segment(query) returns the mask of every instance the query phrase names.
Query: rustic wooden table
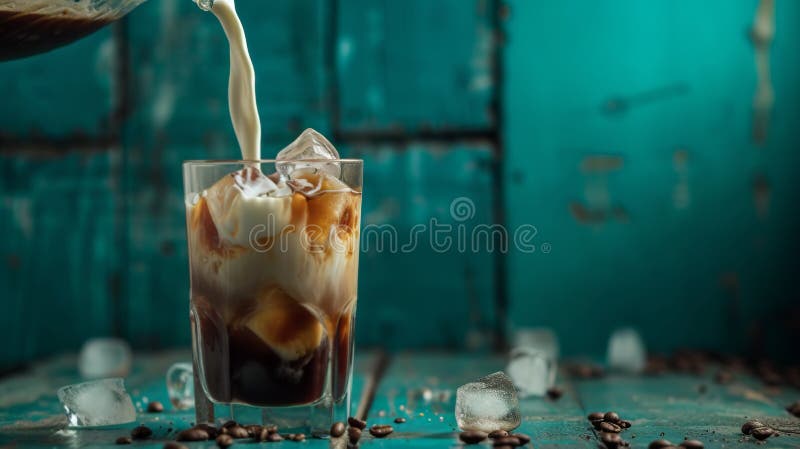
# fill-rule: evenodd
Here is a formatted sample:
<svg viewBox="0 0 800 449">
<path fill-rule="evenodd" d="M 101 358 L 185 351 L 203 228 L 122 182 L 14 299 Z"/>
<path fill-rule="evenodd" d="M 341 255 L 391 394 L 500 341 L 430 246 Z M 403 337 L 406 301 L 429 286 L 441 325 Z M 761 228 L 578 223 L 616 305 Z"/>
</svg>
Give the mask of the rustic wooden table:
<svg viewBox="0 0 800 449">
<path fill-rule="evenodd" d="M 704 441 L 706 449 L 745 447 L 762 443 L 774 448 L 800 448 L 800 419 L 790 416 L 783 407 L 800 398 L 800 391 L 791 388 L 765 389 L 756 379 L 740 376 L 726 386 L 712 382 L 713 369 L 703 376 L 669 374 L 655 377 L 627 377 L 613 376 L 592 380 L 569 379 L 562 371 L 558 382 L 566 392 L 558 401 L 536 398 L 521 400 L 523 422 L 518 431 L 531 435 L 534 448 L 597 448 L 597 436 L 586 419 L 588 412 L 614 410 L 634 425 L 623 433 L 633 448 L 646 448 L 650 441 L 663 437 L 676 443 L 688 438 Z M 458 385 L 503 368 L 503 358 L 441 353 L 403 353 L 387 359 L 372 353 L 359 353 L 355 367 L 353 410 L 364 411 L 370 424 L 391 423 L 396 431 L 385 439 L 372 439 L 366 432 L 360 446 L 382 448 L 415 447 L 424 448 L 460 446 L 454 414 L 455 389 Z M 5 378 L 0 383 L 0 447 L 77 447 L 112 448 L 117 437 L 127 435 L 136 424 L 93 430 L 59 430 L 55 428 L 62 411 L 55 394 L 57 387 L 79 381 L 74 357 L 64 356 L 36 365 L 29 371 Z M 190 427 L 194 420 L 193 411 L 178 412 L 170 408 L 163 375 L 172 362 L 191 359 L 186 351 L 151 354 L 136 354 L 134 368 L 125 383 L 135 402 L 146 408 L 147 401 L 160 400 L 168 409 L 163 413 L 155 414 L 140 412 L 138 421 L 155 430 L 151 440 L 133 443 L 138 448 L 160 448 L 180 430 Z M 782 430 L 781 435 L 761 443 L 741 435 L 740 426 L 746 419 L 756 417 Z M 302 443 L 282 442 L 279 447 L 293 447 L 297 444 L 315 447 L 345 447 L 342 441 L 308 440 Z M 214 441 L 186 444 L 191 448 L 215 448 Z M 372 382 L 381 366 L 387 367 L 379 382 Z M 394 425 L 394 417 L 405 417 L 407 422 Z M 254 445 L 250 440 L 239 440 L 236 444 Z"/>
</svg>

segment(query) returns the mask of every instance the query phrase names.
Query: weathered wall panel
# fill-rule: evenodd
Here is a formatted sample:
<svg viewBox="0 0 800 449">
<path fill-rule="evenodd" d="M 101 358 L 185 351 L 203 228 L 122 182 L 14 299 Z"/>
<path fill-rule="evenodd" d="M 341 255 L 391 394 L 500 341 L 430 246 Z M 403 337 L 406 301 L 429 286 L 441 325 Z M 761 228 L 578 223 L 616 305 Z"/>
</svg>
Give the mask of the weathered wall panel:
<svg viewBox="0 0 800 449">
<path fill-rule="evenodd" d="M 495 36 L 491 24 L 494 11 L 491 0 L 401 1 L 339 0 L 336 52 L 338 68 L 341 126 L 346 131 L 385 129 L 404 129 L 410 131 L 418 129 L 490 128 L 493 123 L 490 104 L 494 91 L 493 64 Z"/>
<path fill-rule="evenodd" d="M 777 2 L 775 40 L 771 55 L 775 103 L 765 142 L 754 141 L 756 75 L 753 46 L 745 32 L 754 20 L 757 2 L 691 2 L 687 1 L 625 2 L 614 7 L 588 1 L 572 4 L 511 1 L 505 57 L 505 138 L 507 143 L 506 182 L 509 223 L 533 223 L 552 245 L 551 254 L 511 255 L 509 276 L 513 322 L 553 326 L 564 338 L 565 351 L 602 351 L 612 326 L 637 324 L 655 350 L 666 350 L 680 346 L 703 345 L 726 350 L 741 349 L 752 343 L 757 332 L 785 336 L 798 331 L 798 324 L 772 317 L 797 315 L 796 288 L 797 271 L 792 259 L 798 248 L 796 201 L 799 134 L 793 131 L 800 117 L 797 84 L 800 49 L 797 27 L 789 24 L 799 16 L 796 3 Z"/>
</svg>

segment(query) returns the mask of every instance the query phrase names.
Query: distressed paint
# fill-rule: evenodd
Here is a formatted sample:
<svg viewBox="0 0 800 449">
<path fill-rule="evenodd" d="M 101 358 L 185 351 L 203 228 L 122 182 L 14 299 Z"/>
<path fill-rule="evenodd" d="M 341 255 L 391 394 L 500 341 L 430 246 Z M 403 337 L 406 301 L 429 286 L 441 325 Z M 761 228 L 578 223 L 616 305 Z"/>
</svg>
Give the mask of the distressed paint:
<svg viewBox="0 0 800 449">
<path fill-rule="evenodd" d="M 509 1 L 509 16 L 504 25 L 509 40 L 504 50 L 504 139 L 506 143 L 506 201 L 510 226 L 531 222 L 552 246 L 550 254 L 512 254 L 509 260 L 510 316 L 515 325 L 548 325 L 560 333 L 565 353 L 602 352 L 612 327 L 630 324 L 638 325 L 651 349 L 661 352 L 683 346 L 705 346 L 727 351 L 742 350 L 756 342 L 768 343 L 776 355 L 797 333 L 796 269 L 793 259 L 799 248 L 797 211 L 798 134 L 793 130 L 800 119 L 800 54 L 796 2 L 776 2 L 776 33 L 771 57 L 776 99 L 768 139 L 761 148 L 752 140 L 753 94 L 756 84 L 753 48 L 744 31 L 752 24 L 758 2 L 692 2 L 686 1 L 624 2 L 612 8 L 587 0 L 571 4 L 519 1 Z M 582 167 L 588 157 L 621 157 L 620 167 L 588 172 Z M 763 185 L 771 185 L 768 212 L 759 212 L 764 194 Z"/>
<path fill-rule="evenodd" d="M 420 129 L 491 128 L 495 122 L 489 109 L 495 88 L 493 72 L 495 37 L 491 23 L 494 2 L 489 0 L 417 0 L 404 2 L 360 0 L 339 0 L 336 51 L 340 105 L 339 112 L 342 130 L 404 129 L 410 131 Z"/>
<path fill-rule="evenodd" d="M 664 437 L 676 443 L 687 437 L 701 439 L 709 449 L 753 447 L 753 439 L 741 437 L 740 426 L 749 417 L 786 428 L 797 428 L 797 419 L 788 416 L 782 408 L 786 393 L 773 397 L 760 386 L 754 388 L 753 379 L 743 375 L 727 386 L 713 385 L 709 374 L 697 377 L 666 375 L 659 377 L 630 377 L 610 376 L 600 380 L 584 381 L 562 377 L 558 382 L 568 388 L 566 394 L 558 402 L 540 398 L 524 398 L 519 403 L 524 420 L 518 430 L 532 437 L 531 447 L 588 449 L 597 446 L 596 436 L 586 419 L 587 412 L 614 410 L 634 425 L 621 435 L 637 447 L 645 447 L 650 441 Z M 99 429 L 83 429 L 67 432 L 55 432 L 51 429 L 19 431 L 20 421 L 27 421 L 28 426 L 62 414 L 53 390 L 61 385 L 78 381 L 74 356 L 64 356 L 35 366 L 34 370 L 0 381 L 0 444 L 7 446 L 112 448 L 117 437 L 127 435 L 133 427 L 141 423 L 154 429 L 153 438 L 135 443 L 139 447 L 156 449 L 175 437 L 175 433 L 191 426 L 194 416 L 191 411 L 177 412 L 169 406 L 162 374 L 172 362 L 186 360 L 189 355 L 185 350 L 136 355 L 132 373 L 125 380 L 135 404 L 144 409 L 148 401 L 157 400 L 165 404 L 166 410 L 161 414 L 140 413 L 136 423 Z M 375 398 L 367 416 L 368 424 L 390 423 L 396 431 L 384 439 L 374 439 L 365 431 L 360 442 L 361 447 L 391 448 L 408 447 L 422 448 L 459 447 L 454 412 L 456 387 L 503 367 L 506 362 L 501 358 L 452 353 L 409 353 L 394 356 L 385 375 L 378 384 Z M 358 353 L 354 369 L 354 409 L 363 401 L 363 387 L 374 366 L 374 353 Z M 783 431 L 780 437 L 767 440 L 770 447 L 800 448 L 800 435 Z M 309 439 L 303 445 L 316 448 L 344 447 L 343 441 Z M 697 386 L 707 384 L 707 392 L 699 395 Z M 392 423 L 397 416 L 407 418 L 404 424 Z M 294 442 L 284 442 L 278 447 L 294 447 Z M 432 395 L 433 400 L 425 401 L 426 390 Z M 247 440 L 236 444 L 251 444 Z"/>
</svg>

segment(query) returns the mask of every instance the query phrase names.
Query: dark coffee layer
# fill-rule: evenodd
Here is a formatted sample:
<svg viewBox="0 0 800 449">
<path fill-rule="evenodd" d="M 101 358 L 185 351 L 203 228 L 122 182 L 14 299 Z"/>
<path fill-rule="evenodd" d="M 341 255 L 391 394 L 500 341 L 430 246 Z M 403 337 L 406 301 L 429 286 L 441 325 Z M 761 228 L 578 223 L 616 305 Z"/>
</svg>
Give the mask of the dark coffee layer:
<svg viewBox="0 0 800 449">
<path fill-rule="evenodd" d="M 0 10 L 0 61 L 20 58 L 48 51 L 75 41 L 96 31 L 108 23 L 108 20 L 101 19 L 97 20 L 62 14 L 47 15 L 32 13 Z"/>
<path fill-rule="evenodd" d="M 329 359 L 329 338 L 321 338 L 320 345 L 308 354 L 296 360 L 285 360 L 250 329 L 243 326 L 233 327 L 224 325 L 218 315 L 207 310 L 196 310 L 193 326 L 193 336 L 200 358 L 206 390 L 214 402 L 241 403 L 257 406 L 283 406 L 308 404 L 317 401 L 323 396 Z M 335 358 L 333 366 L 334 394 L 338 399 L 345 393 L 349 374 L 347 370 L 352 353 L 351 330 L 351 320 L 348 316 L 337 331 L 338 336 L 332 340 L 337 347 L 333 351 Z"/>
</svg>

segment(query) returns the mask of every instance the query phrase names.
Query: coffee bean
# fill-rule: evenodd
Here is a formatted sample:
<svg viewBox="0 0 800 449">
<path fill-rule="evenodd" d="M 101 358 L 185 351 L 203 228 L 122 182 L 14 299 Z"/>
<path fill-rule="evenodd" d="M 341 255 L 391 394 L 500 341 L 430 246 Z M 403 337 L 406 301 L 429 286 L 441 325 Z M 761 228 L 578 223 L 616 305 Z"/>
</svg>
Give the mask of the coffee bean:
<svg viewBox="0 0 800 449">
<path fill-rule="evenodd" d="M 510 445 L 499 445 L 498 446 L 494 446 L 493 445 L 494 449 L 514 449 L 514 446 Z"/>
<path fill-rule="evenodd" d="M 218 436 L 215 441 L 216 441 L 217 446 L 223 449 L 225 449 L 231 446 L 234 442 L 233 438 L 229 435 L 227 435 L 223 434 Z"/>
<path fill-rule="evenodd" d="M 616 433 L 620 433 L 622 429 L 619 425 L 609 422 L 601 422 L 599 426 L 599 430 L 603 432 Z"/>
<path fill-rule="evenodd" d="M 762 423 L 756 420 L 749 420 L 743 424 L 741 428 L 741 432 L 745 435 L 749 435 L 753 432 L 752 431 L 758 428 L 765 427 Z"/>
<path fill-rule="evenodd" d="M 394 419 L 394 422 L 399 424 L 406 423 L 406 418 L 400 417 Z"/>
<path fill-rule="evenodd" d="M 703 449 L 705 445 L 701 442 L 697 440 L 684 440 L 678 445 L 686 449 Z"/>
<path fill-rule="evenodd" d="M 260 434 L 261 430 L 262 430 L 262 426 L 258 425 L 247 425 L 243 427 L 247 430 L 249 436 L 254 437 Z"/>
<path fill-rule="evenodd" d="M 600 439 L 604 446 L 608 449 L 616 449 L 621 446 L 623 446 L 623 441 L 619 435 L 615 433 L 600 433 Z"/>
<path fill-rule="evenodd" d="M 488 437 L 492 439 L 500 438 L 508 436 L 509 434 L 507 431 L 500 429 L 492 431 L 488 435 Z"/>
<path fill-rule="evenodd" d="M 493 447 L 504 446 L 510 446 L 514 447 L 522 445 L 518 438 L 511 436 L 505 436 L 507 437 L 498 438 L 493 441 Z"/>
<path fill-rule="evenodd" d="M 143 425 L 141 425 L 131 430 L 131 435 L 132 439 L 137 440 L 146 439 L 151 437 L 153 433 L 151 429 Z"/>
<path fill-rule="evenodd" d="M 797 401 L 793 403 L 786 407 L 786 409 L 788 412 L 796 417 L 800 418 L 800 401 Z"/>
<path fill-rule="evenodd" d="M 475 444 L 479 443 L 483 441 L 487 438 L 487 434 L 483 432 L 479 431 L 466 431 L 460 432 L 459 439 L 466 444 Z"/>
<path fill-rule="evenodd" d="M 348 435 L 348 438 L 351 444 L 356 444 L 359 440 L 361 438 L 362 430 L 357 427 L 349 427 L 347 431 Z"/>
<path fill-rule="evenodd" d="M 631 427 L 632 425 L 633 424 L 629 421 L 625 420 L 620 420 L 618 424 L 622 429 L 626 429 Z"/>
<path fill-rule="evenodd" d="M 213 439 L 217 436 L 222 433 L 228 433 L 226 428 L 221 429 L 226 431 L 224 432 L 220 431 L 212 425 L 204 423 L 194 425 L 194 428 L 199 429 L 204 431 L 209 435 L 209 439 Z"/>
<path fill-rule="evenodd" d="M 230 436 L 236 439 L 240 439 L 247 438 L 250 436 L 247 430 L 243 427 L 236 425 L 238 426 L 229 427 L 227 430 Z"/>
<path fill-rule="evenodd" d="M 721 385 L 725 385 L 731 383 L 733 379 L 733 375 L 731 372 L 724 370 L 719 370 L 714 376 L 714 382 Z"/>
<path fill-rule="evenodd" d="M 363 430 L 365 429 L 367 425 L 366 421 L 353 417 L 349 417 L 348 420 L 348 424 L 352 427 L 358 428 L 359 430 Z"/>
<path fill-rule="evenodd" d="M 615 412 L 611 411 L 607 412 L 603 415 L 603 420 L 612 423 L 617 423 L 621 420 L 620 419 L 619 415 Z"/>
<path fill-rule="evenodd" d="M 375 438 L 383 438 L 391 434 L 394 430 L 391 425 L 373 425 L 369 431 Z"/>
<path fill-rule="evenodd" d="M 560 399 L 563 395 L 563 390 L 558 387 L 555 386 L 548 388 L 546 392 L 547 396 L 552 400 L 556 400 Z"/>
<path fill-rule="evenodd" d="M 227 428 L 238 426 L 238 424 L 237 422 L 233 420 L 229 420 L 222 425 L 222 427 Z"/>
<path fill-rule="evenodd" d="M 168 442 L 163 445 L 162 449 L 188 449 L 187 446 L 180 444 L 176 442 Z"/>
<path fill-rule="evenodd" d="M 346 425 L 342 422 L 335 422 L 331 427 L 329 432 L 331 437 L 339 437 L 343 435 L 346 430 Z"/>
<path fill-rule="evenodd" d="M 120 445 L 131 444 L 132 444 L 132 439 L 129 437 L 124 436 L 116 439 L 116 444 Z"/>
<path fill-rule="evenodd" d="M 670 441 L 662 439 L 658 439 L 660 440 L 655 440 L 650 443 L 648 447 L 648 449 L 664 449 L 670 447 L 674 446 L 673 445 Z"/>
<path fill-rule="evenodd" d="M 177 436 L 177 441 L 204 441 L 209 439 L 209 434 L 204 430 L 197 428 L 192 428 L 180 432 Z"/>
<path fill-rule="evenodd" d="M 600 420 L 593 420 L 595 421 L 591 421 L 592 426 L 597 430 L 601 430 L 603 424 L 610 424 Z"/>
<path fill-rule="evenodd" d="M 529 443 L 531 440 L 530 436 L 520 433 L 515 433 L 510 436 L 516 437 L 520 442 L 520 445 L 524 445 Z"/>
<path fill-rule="evenodd" d="M 604 418 L 604 414 L 600 412 L 593 412 L 588 415 L 588 420 L 590 421 L 594 421 L 603 420 Z"/>
<path fill-rule="evenodd" d="M 276 432 L 277 433 L 268 433 L 268 434 L 265 441 L 270 442 L 279 442 L 283 440 L 283 438 L 280 434 Z"/>
<path fill-rule="evenodd" d="M 295 434 L 291 440 L 296 442 L 300 442 L 304 441 L 306 437 L 305 436 L 303 433 L 298 433 L 300 434 Z"/>
<path fill-rule="evenodd" d="M 775 433 L 774 430 L 768 427 L 761 427 L 752 430 L 752 436 L 758 440 L 761 441 L 765 440 L 770 437 Z"/>
<path fill-rule="evenodd" d="M 164 407 L 162 403 L 157 401 L 153 401 L 148 404 L 147 411 L 150 413 L 159 413 L 164 411 Z"/>
</svg>

